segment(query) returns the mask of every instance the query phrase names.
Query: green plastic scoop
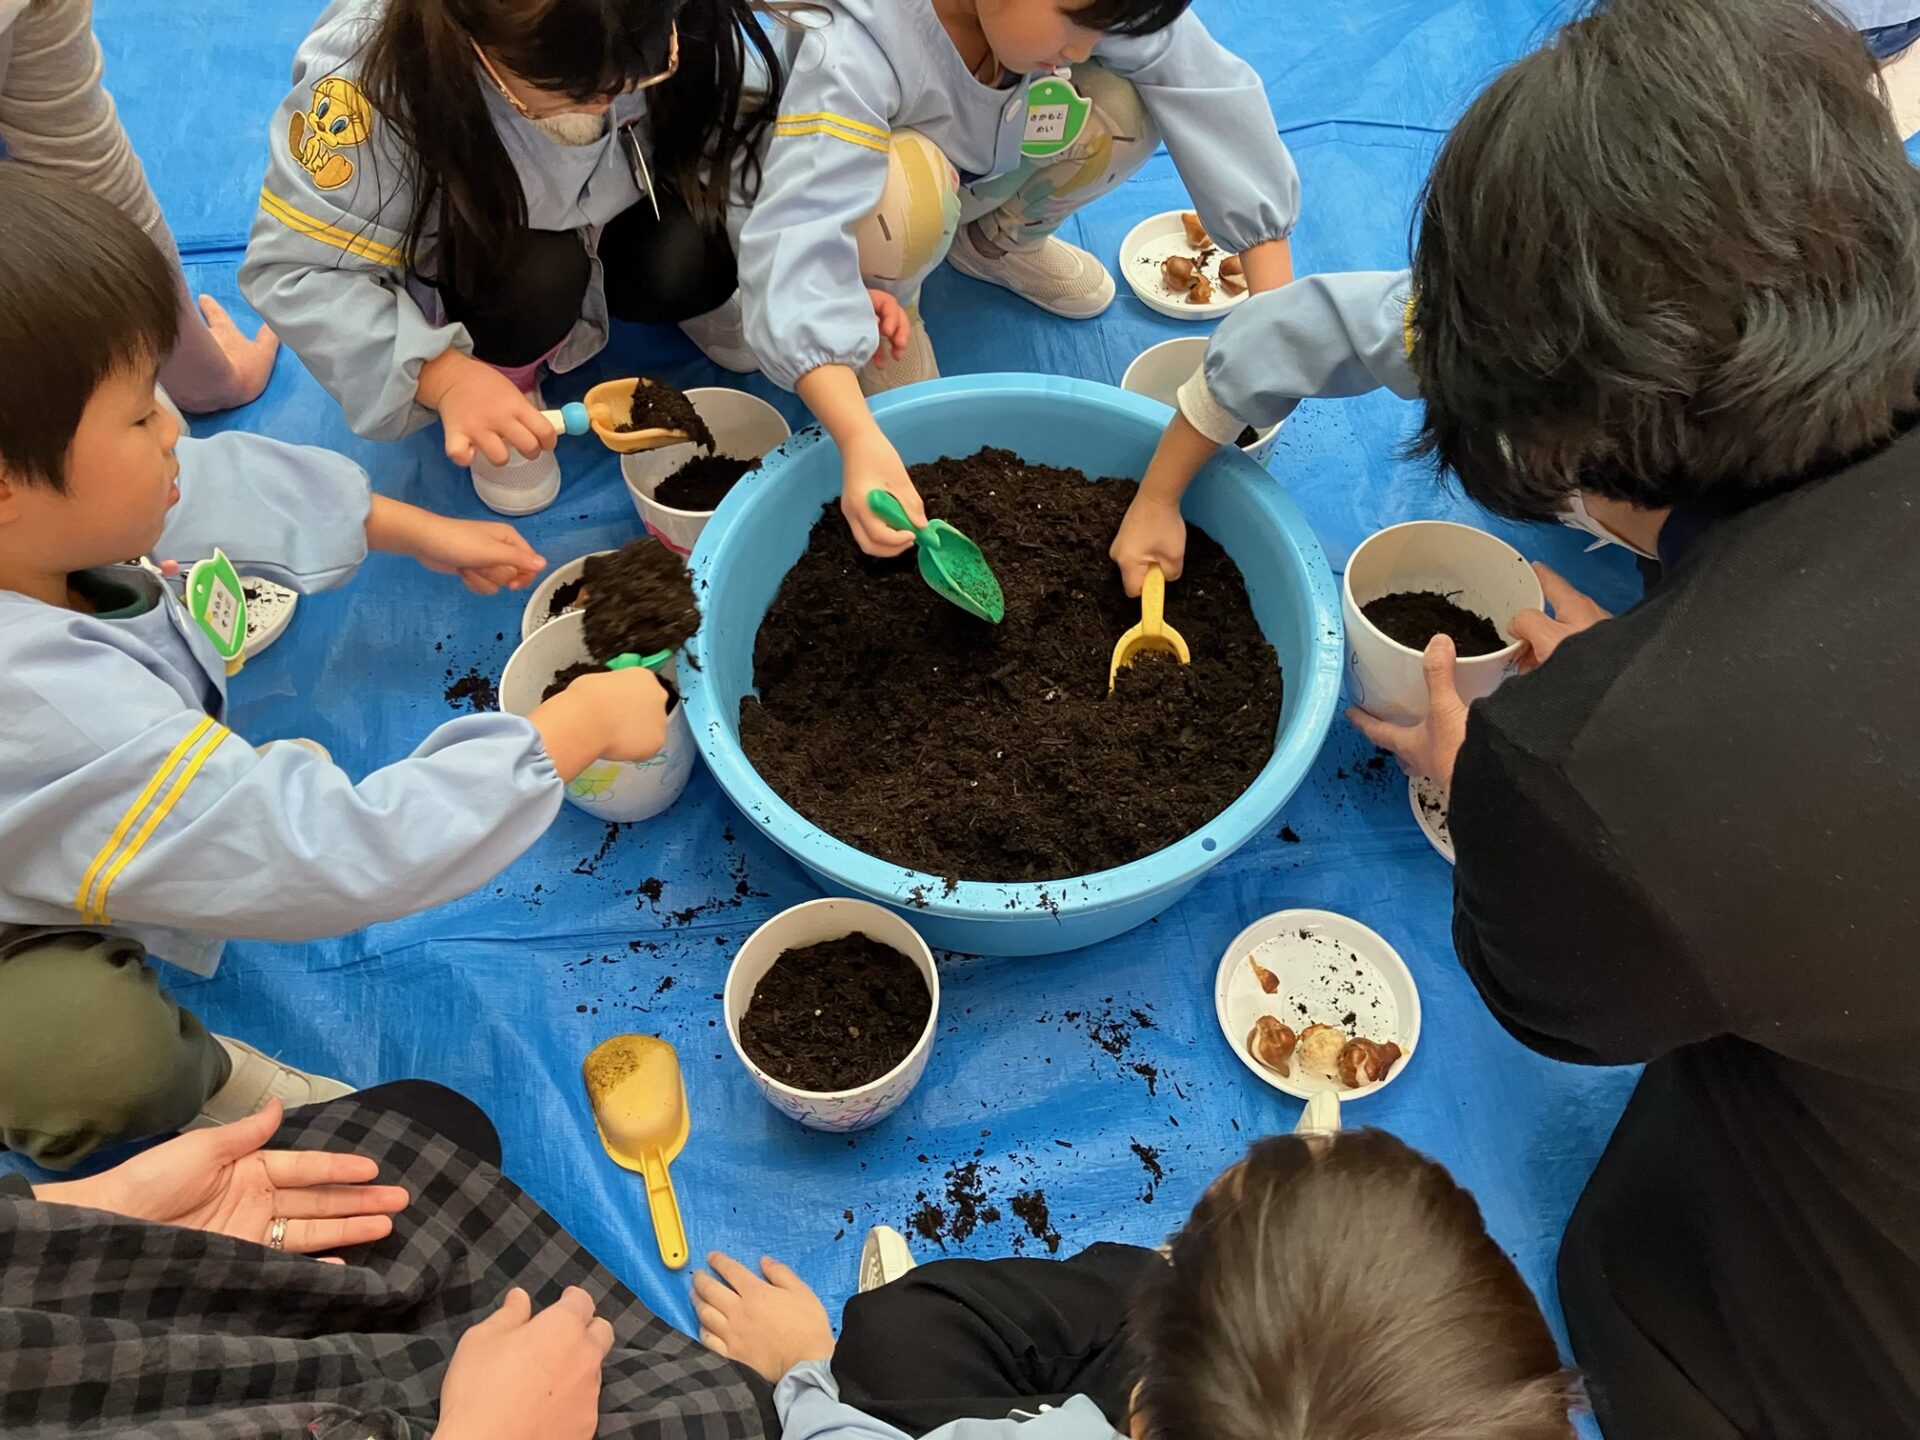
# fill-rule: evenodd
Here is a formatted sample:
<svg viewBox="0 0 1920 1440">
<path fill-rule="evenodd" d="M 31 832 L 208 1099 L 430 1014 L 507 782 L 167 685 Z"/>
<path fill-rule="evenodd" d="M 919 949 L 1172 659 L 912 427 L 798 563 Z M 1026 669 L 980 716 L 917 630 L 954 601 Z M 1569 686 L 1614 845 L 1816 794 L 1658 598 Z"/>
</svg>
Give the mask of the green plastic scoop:
<svg viewBox="0 0 1920 1440">
<path fill-rule="evenodd" d="M 979 618 L 998 625 L 1004 617 L 1004 599 L 999 582 L 977 544 L 943 520 L 932 519 L 925 528 L 914 526 L 897 499 L 888 491 L 878 488 L 868 491 L 867 506 L 891 528 L 912 533 L 916 541 L 918 564 L 923 579 L 937 594 Z"/>
</svg>

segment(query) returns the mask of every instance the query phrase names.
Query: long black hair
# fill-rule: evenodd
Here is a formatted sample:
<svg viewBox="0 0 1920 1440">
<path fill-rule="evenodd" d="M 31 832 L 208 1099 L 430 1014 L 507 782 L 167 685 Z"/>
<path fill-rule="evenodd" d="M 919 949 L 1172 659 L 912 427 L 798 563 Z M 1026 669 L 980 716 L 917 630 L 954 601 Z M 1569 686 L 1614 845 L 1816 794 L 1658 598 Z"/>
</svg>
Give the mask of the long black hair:
<svg viewBox="0 0 1920 1440">
<path fill-rule="evenodd" d="M 493 125 L 475 46 L 534 88 L 582 103 L 602 100 L 663 69 L 667 19 L 679 25 L 679 68 L 672 78 L 647 91 L 655 180 L 682 197 L 702 220 L 717 229 L 736 178 L 748 199 L 758 188 L 761 140 L 775 113 L 783 75 L 777 57 L 748 0 L 391 0 L 360 58 L 360 83 L 371 105 L 404 146 L 414 202 L 402 247 L 417 274 L 434 235 L 439 278 L 460 288 L 510 262 L 513 236 L 527 225 L 526 203 L 518 177 Z M 769 82 L 765 97 L 747 95 L 748 46 L 758 54 Z"/>
<path fill-rule="evenodd" d="M 1427 412 L 1417 448 L 1454 473 L 1470 496 L 1506 516 L 1549 519 L 1577 489 L 1653 509 L 1707 496 L 1732 506 L 1820 474 L 1885 440 L 1913 415 L 1920 372 L 1920 173 L 1909 163 L 1860 37 L 1813 0 L 1603 0 L 1493 82 L 1446 140 L 1426 188 L 1414 258 L 1413 361 Z"/>
</svg>

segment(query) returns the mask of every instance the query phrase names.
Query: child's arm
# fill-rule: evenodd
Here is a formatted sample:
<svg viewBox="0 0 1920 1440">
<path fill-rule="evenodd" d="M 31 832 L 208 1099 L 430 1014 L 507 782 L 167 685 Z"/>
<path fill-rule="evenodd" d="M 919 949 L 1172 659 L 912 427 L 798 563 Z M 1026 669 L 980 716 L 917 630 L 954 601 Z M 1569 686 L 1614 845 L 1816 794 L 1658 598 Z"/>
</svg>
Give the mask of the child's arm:
<svg viewBox="0 0 1920 1440">
<path fill-rule="evenodd" d="M 410 158 L 387 119 L 373 111 L 357 85 L 356 56 L 365 38 L 363 18 L 350 11 L 313 31 L 296 53 L 293 86 L 269 126 L 269 162 L 239 279 L 243 293 L 340 405 L 352 430 L 368 439 L 397 440 L 440 416 L 446 423 L 447 453 L 459 465 L 469 464 L 476 448 L 504 463 L 509 446 L 531 455 L 556 443 L 552 428 L 507 378 L 471 357 L 472 340 L 462 324 L 432 324 L 409 292 L 405 231 L 415 198 L 409 180 Z"/>
<path fill-rule="evenodd" d="M 740 230 L 738 252 L 747 337 L 769 378 L 801 395 L 841 452 L 844 470 L 842 508 L 862 548 L 873 554 L 896 554 L 911 545 L 911 537 L 885 527 L 864 505 L 866 491 L 881 487 L 894 493 L 917 522 L 924 523 L 924 508 L 891 444 L 879 433 L 855 373 L 875 355 L 877 311 L 862 277 L 856 228 L 879 202 L 890 164 L 889 118 L 899 103 L 899 83 L 889 63 L 857 23 L 837 15 L 833 24 L 806 33 L 799 47 L 768 148 L 761 188 Z"/>
<path fill-rule="evenodd" d="M 1186 529 L 1178 511 L 1187 487 L 1218 446 L 1231 443 L 1247 425 L 1261 431 L 1285 419 L 1303 398 L 1348 397 L 1384 387 L 1407 399 L 1418 394 L 1410 363 L 1408 272 L 1340 272 L 1313 276 L 1251 299 L 1223 320 L 1208 347 L 1202 368 L 1178 392 L 1178 413 L 1162 439 L 1110 550 L 1129 595 L 1138 595 L 1148 564 L 1159 563 L 1169 579 L 1178 579 L 1183 561 Z"/>
<path fill-rule="evenodd" d="M 342 770 L 301 747 L 278 746 L 263 755 L 98 634 L 98 625 L 76 615 L 65 630 L 9 652 L 10 736 L 26 743 L 0 751 L 0 874 L 9 921 L 23 924 L 161 927 L 226 938 L 310 940 L 432 908 L 483 885 L 543 833 L 560 806 L 564 785 L 595 759 L 645 760 L 664 743 L 667 695 L 657 679 L 643 669 L 589 674 L 525 718 L 503 714 L 466 715 L 434 729 L 414 753 L 355 782 Z"/>
<path fill-rule="evenodd" d="M 866 504 L 866 495 L 876 487 L 892 492 L 917 526 L 928 523 L 923 503 L 896 450 L 881 431 L 861 391 L 855 372 L 844 365 L 821 366 L 801 377 L 796 390 L 837 445 L 842 460 L 841 510 L 859 546 L 867 553 L 880 556 L 900 554 L 914 545 L 914 536 L 888 527 Z"/>
<path fill-rule="evenodd" d="M 1293 279 L 1288 237 L 1299 215 L 1299 178 L 1291 157 L 1278 132 L 1262 81 L 1252 67 L 1214 40 L 1197 16 L 1189 11 L 1165 28 L 1145 36 L 1106 35 L 1095 47 L 1094 57 L 1134 83 L 1157 126 L 1211 238 L 1242 256 L 1250 289 L 1257 293 L 1278 288 Z"/>
<path fill-rule="evenodd" d="M 908 1440 L 902 1431 L 842 1401 L 830 1364 L 836 1345 L 829 1317 L 817 1296 L 787 1265 L 763 1257 L 759 1275 L 725 1254 L 714 1252 L 707 1257 L 713 1272 L 694 1275 L 694 1297 L 702 1344 L 754 1371 L 776 1388 L 774 1398 L 785 1440 Z M 930 1430 L 923 1440 L 1015 1440 L 1015 1436 L 1057 1440 L 1104 1440 L 1113 1433 L 1096 1405 L 1085 1396 L 1078 1396 L 1030 1421 L 964 1419 Z"/>
<path fill-rule="evenodd" d="M 410 554 L 432 569 L 459 574 L 468 586 L 482 594 L 529 585 L 545 564 L 510 525 L 453 520 L 371 493 L 367 475 L 357 464 L 335 452 L 229 431 L 206 440 L 180 440 L 176 451 L 180 464 L 181 500 L 167 519 L 155 557 L 190 564 L 220 548 L 240 569 L 304 592 L 329 589 L 349 581 L 370 549 Z"/>
</svg>

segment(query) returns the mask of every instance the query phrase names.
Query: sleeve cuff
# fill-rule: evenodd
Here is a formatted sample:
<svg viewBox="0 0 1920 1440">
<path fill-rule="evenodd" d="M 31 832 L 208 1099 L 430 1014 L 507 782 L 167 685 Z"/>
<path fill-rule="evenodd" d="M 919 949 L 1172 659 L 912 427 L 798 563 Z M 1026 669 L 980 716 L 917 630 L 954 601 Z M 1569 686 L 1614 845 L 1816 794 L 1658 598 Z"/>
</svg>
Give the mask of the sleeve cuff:
<svg viewBox="0 0 1920 1440">
<path fill-rule="evenodd" d="M 1204 365 L 1182 385 L 1177 393 L 1178 409 L 1193 427 L 1209 439 L 1220 445 L 1234 443 L 1248 423 L 1233 414 L 1218 401 L 1207 381 Z"/>
</svg>

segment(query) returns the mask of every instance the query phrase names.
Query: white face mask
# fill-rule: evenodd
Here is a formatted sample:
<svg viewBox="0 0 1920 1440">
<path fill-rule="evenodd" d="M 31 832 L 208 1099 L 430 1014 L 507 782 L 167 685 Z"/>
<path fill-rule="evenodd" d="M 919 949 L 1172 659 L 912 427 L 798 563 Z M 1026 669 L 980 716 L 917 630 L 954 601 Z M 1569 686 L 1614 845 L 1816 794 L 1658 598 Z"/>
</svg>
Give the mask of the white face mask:
<svg viewBox="0 0 1920 1440">
<path fill-rule="evenodd" d="M 1596 537 L 1594 544 L 1588 547 L 1587 554 L 1609 545 L 1618 545 L 1647 559 L 1658 559 L 1657 555 L 1641 549 L 1614 533 L 1588 511 L 1581 493 L 1576 491 L 1571 496 L 1567 507 L 1558 517 L 1561 523 Z"/>
</svg>

